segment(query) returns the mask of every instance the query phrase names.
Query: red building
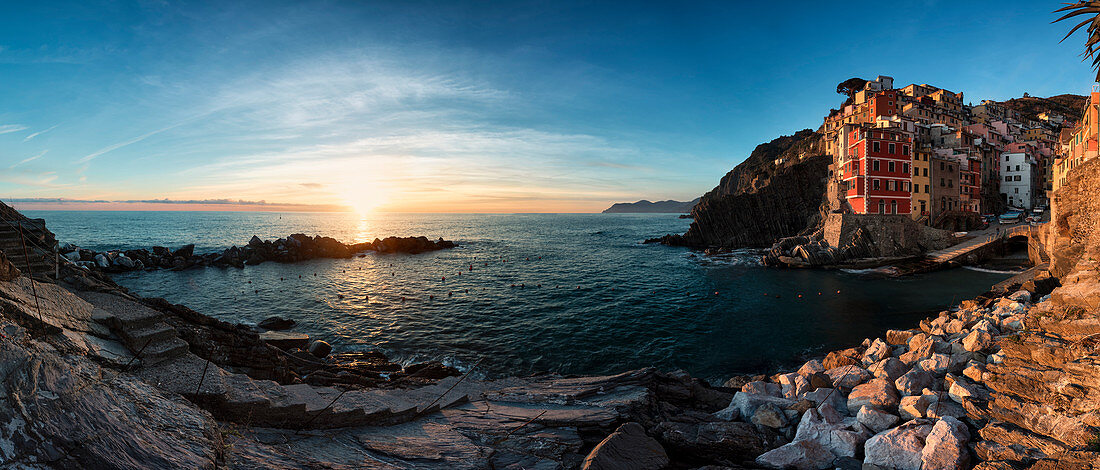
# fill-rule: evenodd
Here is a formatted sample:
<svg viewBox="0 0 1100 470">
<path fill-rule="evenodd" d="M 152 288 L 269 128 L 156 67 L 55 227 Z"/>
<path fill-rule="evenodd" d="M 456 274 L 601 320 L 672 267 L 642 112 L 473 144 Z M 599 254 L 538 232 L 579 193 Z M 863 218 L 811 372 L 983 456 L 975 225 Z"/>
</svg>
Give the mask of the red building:
<svg viewBox="0 0 1100 470">
<path fill-rule="evenodd" d="M 970 156 L 960 162 L 960 210 L 981 213 L 981 186 L 982 162 L 980 157 Z"/>
<path fill-rule="evenodd" d="M 841 184 L 840 188 L 854 212 L 860 214 L 898 214 L 909 215 L 911 211 L 912 178 L 910 169 L 912 162 L 912 139 L 910 134 L 899 129 L 849 125 L 845 129 L 846 148 L 838 162 Z"/>
</svg>

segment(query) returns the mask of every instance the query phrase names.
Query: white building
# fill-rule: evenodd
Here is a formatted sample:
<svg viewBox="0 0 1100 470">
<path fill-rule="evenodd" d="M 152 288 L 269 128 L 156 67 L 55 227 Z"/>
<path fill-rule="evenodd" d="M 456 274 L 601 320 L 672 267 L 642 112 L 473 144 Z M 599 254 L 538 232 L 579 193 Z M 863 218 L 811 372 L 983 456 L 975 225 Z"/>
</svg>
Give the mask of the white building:
<svg viewBox="0 0 1100 470">
<path fill-rule="evenodd" d="M 1018 153 L 1003 153 L 1000 160 L 1002 180 L 1000 186 L 1000 191 L 1004 200 L 1010 207 L 1031 209 L 1036 205 L 1036 201 L 1039 196 L 1037 185 L 1039 181 L 1038 166 L 1034 158 L 1029 154 L 1022 152 Z"/>
</svg>

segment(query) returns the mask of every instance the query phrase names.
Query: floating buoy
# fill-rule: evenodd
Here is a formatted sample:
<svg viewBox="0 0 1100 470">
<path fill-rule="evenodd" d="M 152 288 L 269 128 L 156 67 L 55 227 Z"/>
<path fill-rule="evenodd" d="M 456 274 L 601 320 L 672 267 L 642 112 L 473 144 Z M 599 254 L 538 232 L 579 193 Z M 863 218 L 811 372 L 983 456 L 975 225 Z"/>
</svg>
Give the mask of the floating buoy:
<svg viewBox="0 0 1100 470">
<path fill-rule="evenodd" d="M 252 284 L 252 281 L 250 280 L 249 279 L 248 284 Z"/>
<path fill-rule="evenodd" d="M 434 295 L 430 295 L 429 298 L 430 300 L 434 300 Z"/>
<path fill-rule="evenodd" d="M 297 277 L 300 279 L 303 277 L 300 275 Z"/>
<path fill-rule="evenodd" d="M 446 281 L 446 277 L 444 275 L 441 279 L 441 281 Z"/>
<path fill-rule="evenodd" d="M 469 289 L 466 289 L 465 292 L 466 293 L 468 294 L 469 293 Z"/>
<path fill-rule="evenodd" d="M 403 295 L 401 298 L 402 303 L 403 302 L 407 300 L 406 299 Z"/>
<path fill-rule="evenodd" d="M 822 292 L 818 292 L 819 297 L 821 294 L 822 296 Z"/>
<path fill-rule="evenodd" d="M 797 298 L 798 296 L 798 298 L 802 298 L 802 294 L 798 294 Z"/>
<path fill-rule="evenodd" d="M 343 299 L 344 297 L 344 295 L 342 294 L 337 294 L 338 299 Z"/>
<path fill-rule="evenodd" d="M 537 284 L 537 286 L 535 286 L 541 288 L 542 287 L 541 284 Z"/>
<path fill-rule="evenodd" d="M 513 288 L 517 286 L 515 284 L 511 284 L 511 288 L 512 286 Z"/>
<path fill-rule="evenodd" d="M 448 297 L 449 297 L 453 296 L 453 292 L 448 292 Z"/>
<path fill-rule="evenodd" d="M 520 284 L 521 289 L 522 288 L 525 288 L 525 284 Z"/>
<path fill-rule="evenodd" d="M 540 260 L 543 258 L 540 256 L 538 256 L 538 259 Z"/>
<path fill-rule="evenodd" d="M 836 293 L 839 294 L 842 292 L 839 290 L 837 290 Z"/>
<path fill-rule="evenodd" d="M 258 294 L 258 289 L 254 291 L 254 292 Z"/>
<path fill-rule="evenodd" d="M 718 294 L 719 296 L 719 292 L 717 291 L 715 291 L 714 294 L 715 295 L 717 296 Z"/>
<path fill-rule="evenodd" d="M 526 261 L 530 261 L 530 258 L 528 257 L 527 256 Z"/>
</svg>

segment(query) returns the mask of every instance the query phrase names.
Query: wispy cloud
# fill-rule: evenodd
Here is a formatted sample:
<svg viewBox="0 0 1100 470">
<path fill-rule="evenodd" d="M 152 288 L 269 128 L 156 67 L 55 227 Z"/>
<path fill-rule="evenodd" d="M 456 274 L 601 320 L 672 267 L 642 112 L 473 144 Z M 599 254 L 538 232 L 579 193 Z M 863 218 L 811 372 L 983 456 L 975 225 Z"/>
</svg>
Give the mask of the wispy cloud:
<svg viewBox="0 0 1100 470">
<path fill-rule="evenodd" d="M 153 136 L 180 126 L 181 125 L 185 124 L 185 122 L 181 122 L 176 124 L 152 131 L 125 141 L 114 144 L 103 148 L 85 156 L 75 162 L 79 164 L 87 163 L 96 158 L 110 152 L 139 142 Z"/>
<path fill-rule="evenodd" d="M 49 150 L 44 150 L 37 154 L 30 157 L 24 159 L 10 166 L 9 169 L 13 169 L 21 165 L 31 162 L 40 158 L 46 154 Z"/>
<path fill-rule="evenodd" d="M 21 131 L 27 129 L 27 127 L 22 125 L 14 124 L 7 124 L 5 125 L 0 125 L 0 134 L 6 134 Z"/>
<path fill-rule="evenodd" d="M 55 125 L 41 131 L 35 132 L 30 134 L 24 138 L 23 142 L 27 142 L 31 140 L 40 135 L 55 129 L 59 125 Z"/>
</svg>

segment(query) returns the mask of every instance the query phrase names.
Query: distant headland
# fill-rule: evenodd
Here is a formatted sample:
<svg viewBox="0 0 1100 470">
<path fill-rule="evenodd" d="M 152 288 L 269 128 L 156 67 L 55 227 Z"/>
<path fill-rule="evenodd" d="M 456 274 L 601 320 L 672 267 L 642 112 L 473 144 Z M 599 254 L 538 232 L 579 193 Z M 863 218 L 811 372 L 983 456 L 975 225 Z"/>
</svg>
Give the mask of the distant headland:
<svg viewBox="0 0 1100 470">
<path fill-rule="evenodd" d="M 689 213 L 692 209 L 701 199 L 697 198 L 691 201 L 685 202 L 670 200 L 653 202 L 646 200 L 642 200 L 632 203 L 616 203 L 601 213 Z"/>
</svg>

